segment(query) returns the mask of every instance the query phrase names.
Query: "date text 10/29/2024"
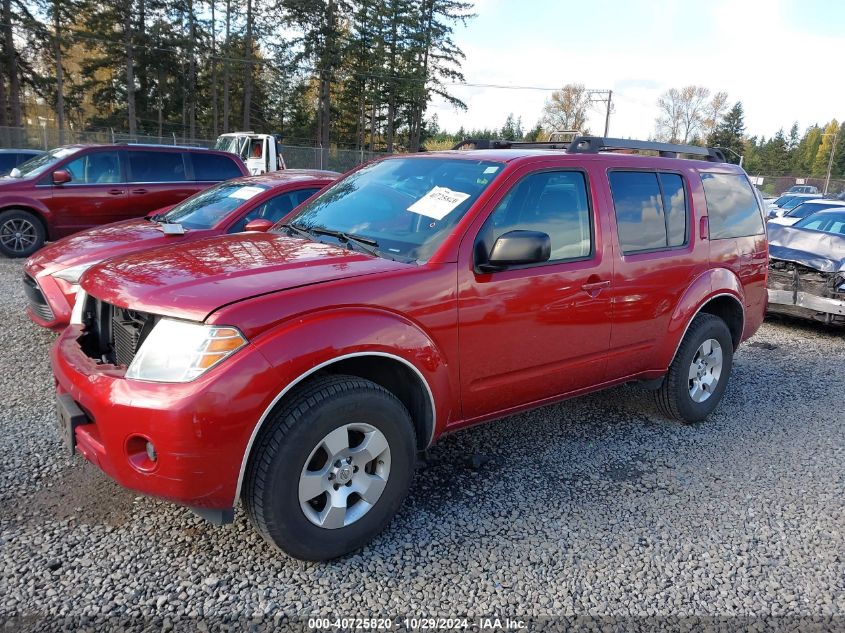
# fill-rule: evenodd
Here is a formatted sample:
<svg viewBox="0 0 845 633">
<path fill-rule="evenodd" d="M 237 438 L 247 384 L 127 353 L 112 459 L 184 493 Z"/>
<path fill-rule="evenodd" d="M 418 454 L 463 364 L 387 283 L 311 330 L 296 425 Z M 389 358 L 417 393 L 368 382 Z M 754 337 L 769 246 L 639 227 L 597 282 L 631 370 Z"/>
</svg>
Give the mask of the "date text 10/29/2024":
<svg viewBox="0 0 845 633">
<path fill-rule="evenodd" d="M 508 617 L 489 616 L 477 618 L 437 618 L 415 617 L 375 618 L 316 617 L 308 619 L 307 625 L 310 630 L 356 631 L 403 630 L 411 631 L 440 630 L 483 631 L 514 631 L 525 630 L 528 626 L 526 621 Z"/>
</svg>

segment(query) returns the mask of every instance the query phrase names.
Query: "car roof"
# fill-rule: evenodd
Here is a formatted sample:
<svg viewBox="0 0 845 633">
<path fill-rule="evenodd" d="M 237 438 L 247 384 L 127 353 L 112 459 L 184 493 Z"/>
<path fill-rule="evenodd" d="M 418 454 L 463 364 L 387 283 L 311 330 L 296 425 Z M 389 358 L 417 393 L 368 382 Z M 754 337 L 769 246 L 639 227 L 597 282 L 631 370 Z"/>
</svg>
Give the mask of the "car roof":
<svg viewBox="0 0 845 633">
<path fill-rule="evenodd" d="M 686 158 L 663 157 L 651 155 L 614 151 L 591 153 L 571 153 L 563 149 L 515 148 L 501 149 L 446 150 L 413 154 L 402 154 L 386 157 L 386 160 L 398 158 L 453 158 L 477 161 L 490 161 L 506 163 L 519 162 L 530 159 L 551 157 L 576 164 L 611 161 L 616 165 L 645 166 L 639 162 L 649 162 L 649 168 L 653 168 L 655 164 L 676 165 L 683 164 L 710 171 L 724 171 L 734 173 L 744 173 L 739 166 L 729 163 L 722 163 Z"/>
<path fill-rule="evenodd" d="M 246 176 L 233 179 L 230 182 L 261 184 L 271 187 L 282 186 L 289 183 L 318 180 L 325 181 L 325 180 L 332 181 L 340 177 L 341 173 L 325 170 L 287 169 L 274 172 L 270 172 L 258 175 Z"/>
<path fill-rule="evenodd" d="M 98 148 L 107 149 L 124 149 L 146 151 L 150 150 L 157 151 L 186 151 L 206 153 L 224 154 L 232 156 L 234 154 L 220 150 L 216 150 L 198 146 L 169 145 L 161 144 L 119 143 L 75 143 L 56 147 L 51 149 L 64 148 L 78 150 Z"/>
<path fill-rule="evenodd" d="M 802 218 L 805 220 L 811 217 L 823 217 L 828 215 L 832 215 L 841 214 L 843 211 L 839 206 L 831 208 L 827 208 L 816 212 L 806 218 Z"/>
<path fill-rule="evenodd" d="M 819 204 L 826 204 L 836 206 L 845 206 L 845 200 L 830 199 L 824 198 L 814 198 L 807 200 L 804 204 L 812 205 Z"/>
</svg>

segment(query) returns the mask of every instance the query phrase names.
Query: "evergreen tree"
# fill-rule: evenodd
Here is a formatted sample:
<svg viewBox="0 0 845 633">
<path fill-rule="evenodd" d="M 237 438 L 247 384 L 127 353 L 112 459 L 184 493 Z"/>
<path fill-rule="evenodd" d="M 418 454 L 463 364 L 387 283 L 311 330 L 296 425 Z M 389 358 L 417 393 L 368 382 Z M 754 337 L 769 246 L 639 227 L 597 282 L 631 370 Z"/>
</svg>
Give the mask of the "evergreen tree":
<svg viewBox="0 0 845 633">
<path fill-rule="evenodd" d="M 712 147 L 718 147 L 728 151 L 724 152 L 728 161 L 735 164 L 739 162 L 739 157 L 746 150 L 743 143 L 744 125 L 744 116 L 742 104 L 738 101 L 727 113 L 716 127 L 707 144 Z"/>
<path fill-rule="evenodd" d="M 501 139 L 514 141 L 515 140 L 523 140 L 523 134 L 521 117 L 515 119 L 513 113 L 510 113 L 507 118 L 501 130 L 499 135 Z"/>
<path fill-rule="evenodd" d="M 820 177 L 826 176 L 828 167 L 832 154 L 834 141 L 839 131 L 839 125 L 835 118 L 825 126 L 820 143 L 811 167 L 811 176 Z"/>
</svg>

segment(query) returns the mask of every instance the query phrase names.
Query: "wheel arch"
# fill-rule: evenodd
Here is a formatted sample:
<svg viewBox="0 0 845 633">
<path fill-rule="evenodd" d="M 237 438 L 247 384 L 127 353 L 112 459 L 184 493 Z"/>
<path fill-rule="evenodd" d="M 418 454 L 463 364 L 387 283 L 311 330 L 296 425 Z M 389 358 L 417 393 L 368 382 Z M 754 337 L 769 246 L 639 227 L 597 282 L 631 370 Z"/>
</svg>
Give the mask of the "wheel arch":
<svg viewBox="0 0 845 633">
<path fill-rule="evenodd" d="M 741 301 L 735 294 L 728 292 L 719 292 L 708 297 L 702 301 L 688 319 L 674 342 L 671 355 L 664 359 L 667 368 L 675 358 L 689 328 L 698 314 L 703 313 L 711 314 L 720 318 L 725 322 L 731 334 L 734 350 L 738 347 L 741 341 L 745 322 L 745 312 Z"/>
<path fill-rule="evenodd" d="M 668 341 L 660 360 L 660 367 L 666 370 L 674 358 L 694 318 L 701 312 L 712 314 L 724 320 L 730 331 L 735 350 L 743 339 L 746 320 L 745 309 L 745 297 L 742 284 L 734 272 L 724 268 L 716 268 L 709 270 L 694 280 L 682 297 L 675 310 L 668 329 Z"/>
<path fill-rule="evenodd" d="M 31 205 L 13 203 L 9 203 L 0 208 L 0 214 L 12 211 L 20 211 L 30 213 L 40 222 L 44 230 L 45 236 L 48 240 L 52 238 L 50 225 L 47 219 L 44 211 Z"/>
<path fill-rule="evenodd" d="M 362 351 L 349 353 L 334 357 L 312 367 L 287 384 L 275 397 L 267 407 L 253 429 L 244 452 L 233 501 L 234 506 L 240 497 L 247 469 L 252 458 L 257 439 L 271 413 L 299 386 L 307 382 L 309 378 L 322 374 L 345 374 L 367 379 L 385 388 L 398 398 L 408 410 L 414 425 L 418 448 L 426 448 L 433 442 L 437 421 L 436 404 L 431 386 L 421 371 L 408 360 L 392 353 L 380 351 Z"/>
</svg>

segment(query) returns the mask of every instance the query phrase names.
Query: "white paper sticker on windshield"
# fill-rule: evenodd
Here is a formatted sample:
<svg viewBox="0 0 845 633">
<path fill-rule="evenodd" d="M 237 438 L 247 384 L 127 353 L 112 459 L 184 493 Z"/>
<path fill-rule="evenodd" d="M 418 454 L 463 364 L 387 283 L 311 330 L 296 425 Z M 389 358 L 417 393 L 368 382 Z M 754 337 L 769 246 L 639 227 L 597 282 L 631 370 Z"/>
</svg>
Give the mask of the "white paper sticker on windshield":
<svg viewBox="0 0 845 633">
<path fill-rule="evenodd" d="M 240 199 L 247 200 L 261 193 L 263 189 L 259 187 L 248 186 L 244 186 L 239 188 L 231 193 L 227 197 Z"/>
<path fill-rule="evenodd" d="M 435 187 L 406 210 L 416 213 L 438 220 L 442 219 L 463 202 L 470 197 L 470 194 L 449 189 L 445 187 Z"/>
<path fill-rule="evenodd" d="M 499 168 L 498 166 L 490 166 L 485 169 L 483 173 L 486 174 L 492 174 L 497 172 Z"/>
</svg>

